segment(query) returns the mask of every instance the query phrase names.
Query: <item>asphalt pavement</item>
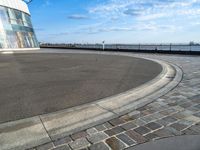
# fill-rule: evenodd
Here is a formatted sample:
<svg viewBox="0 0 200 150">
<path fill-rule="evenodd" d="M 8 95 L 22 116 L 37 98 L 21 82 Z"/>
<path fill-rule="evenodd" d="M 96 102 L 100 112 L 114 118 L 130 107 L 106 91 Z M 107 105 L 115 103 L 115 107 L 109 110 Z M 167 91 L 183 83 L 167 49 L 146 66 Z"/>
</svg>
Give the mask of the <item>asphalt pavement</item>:
<svg viewBox="0 0 200 150">
<path fill-rule="evenodd" d="M 0 54 L 0 123 L 21 119 L 47 113 L 54 112 L 60 110 L 77 106 L 88 103 L 117 94 L 124 92 L 130 89 L 135 88 L 153 79 L 162 71 L 162 67 L 157 63 L 147 60 L 123 56 L 100 55 L 96 54 L 64 54 L 32 53 L 23 54 L 17 53 L 19 54 Z"/>
</svg>

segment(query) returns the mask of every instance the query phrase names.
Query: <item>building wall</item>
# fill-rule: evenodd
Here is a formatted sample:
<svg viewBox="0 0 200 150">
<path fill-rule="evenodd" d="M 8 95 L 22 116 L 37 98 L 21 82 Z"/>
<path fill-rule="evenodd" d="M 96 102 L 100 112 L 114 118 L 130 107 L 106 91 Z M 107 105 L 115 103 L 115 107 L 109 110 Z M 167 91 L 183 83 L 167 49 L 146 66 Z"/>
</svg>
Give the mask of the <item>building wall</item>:
<svg viewBox="0 0 200 150">
<path fill-rule="evenodd" d="M 10 49 L 29 48 L 37 48 L 39 47 L 38 42 L 35 35 L 31 21 L 31 17 L 26 4 L 21 0 L 0 0 L 0 49 Z"/>
<path fill-rule="evenodd" d="M 21 0 L 0 0 L 0 5 L 3 6 L 4 6 L 15 9 L 22 11 L 28 14 L 30 14 L 29 10 L 28 9 L 27 4 Z"/>
</svg>

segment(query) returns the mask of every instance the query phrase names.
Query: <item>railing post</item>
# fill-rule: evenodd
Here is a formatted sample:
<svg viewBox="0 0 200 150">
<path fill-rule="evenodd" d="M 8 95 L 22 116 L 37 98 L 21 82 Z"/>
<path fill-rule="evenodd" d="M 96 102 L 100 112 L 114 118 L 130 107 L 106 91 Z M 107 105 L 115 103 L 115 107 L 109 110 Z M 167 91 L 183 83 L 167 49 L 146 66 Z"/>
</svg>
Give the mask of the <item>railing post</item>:
<svg viewBox="0 0 200 150">
<path fill-rule="evenodd" d="M 170 42 L 170 53 L 172 50 L 172 44 Z"/>
</svg>

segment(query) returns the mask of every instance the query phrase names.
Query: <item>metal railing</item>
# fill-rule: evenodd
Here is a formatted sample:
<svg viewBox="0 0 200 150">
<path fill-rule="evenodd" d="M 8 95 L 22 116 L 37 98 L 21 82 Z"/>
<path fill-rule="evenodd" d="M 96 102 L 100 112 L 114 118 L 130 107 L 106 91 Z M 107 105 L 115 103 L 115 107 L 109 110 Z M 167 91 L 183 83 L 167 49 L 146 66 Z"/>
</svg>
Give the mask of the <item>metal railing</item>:
<svg viewBox="0 0 200 150">
<path fill-rule="evenodd" d="M 179 52 L 200 52 L 200 44 L 105 44 L 103 49 L 103 45 L 101 44 L 49 44 L 45 43 L 47 44 L 41 44 L 41 47 L 61 48 L 65 48 L 80 49 L 88 49 L 103 50 L 124 51 L 150 51 L 167 52 L 174 52 L 172 51 Z"/>
</svg>

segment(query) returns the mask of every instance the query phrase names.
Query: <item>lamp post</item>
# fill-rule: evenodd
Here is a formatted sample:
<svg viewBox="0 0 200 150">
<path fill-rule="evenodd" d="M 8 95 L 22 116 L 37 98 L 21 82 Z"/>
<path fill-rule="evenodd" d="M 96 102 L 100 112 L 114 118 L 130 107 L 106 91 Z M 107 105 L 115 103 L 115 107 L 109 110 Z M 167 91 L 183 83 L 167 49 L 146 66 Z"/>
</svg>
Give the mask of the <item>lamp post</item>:
<svg viewBox="0 0 200 150">
<path fill-rule="evenodd" d="M 105 41 L 102 41 L 103 52 L 105 49 Z"/>
</svg>

